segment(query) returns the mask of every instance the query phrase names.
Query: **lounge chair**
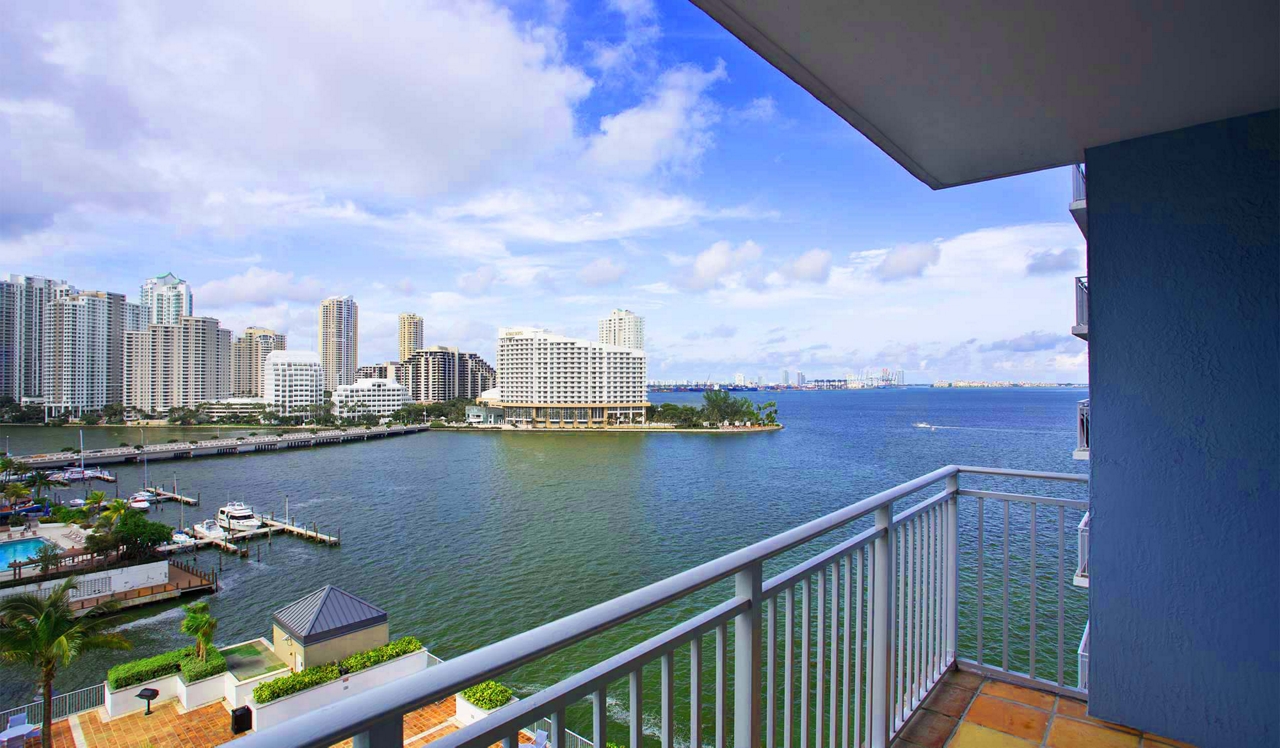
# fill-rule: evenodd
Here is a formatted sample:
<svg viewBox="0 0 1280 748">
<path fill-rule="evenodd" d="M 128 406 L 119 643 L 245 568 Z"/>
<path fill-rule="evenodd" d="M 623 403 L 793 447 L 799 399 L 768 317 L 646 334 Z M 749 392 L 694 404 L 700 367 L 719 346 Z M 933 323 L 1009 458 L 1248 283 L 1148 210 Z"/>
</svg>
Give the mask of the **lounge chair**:
<svg viewBox="0 0 1280 748">
<path fill-rule="evenodd" d="M 21 725 L 27 724 L 27 715 L 25 711 L 18 714 L 10 716 L 8 720 L 7 727 L 9 729 Z"/>
<path fill-rule="evenodd" d="M 533 748 L 546 748 L 548 741 L 548 733 L 544 730 L 537 730 L 532 743 Z"/>
</svg>

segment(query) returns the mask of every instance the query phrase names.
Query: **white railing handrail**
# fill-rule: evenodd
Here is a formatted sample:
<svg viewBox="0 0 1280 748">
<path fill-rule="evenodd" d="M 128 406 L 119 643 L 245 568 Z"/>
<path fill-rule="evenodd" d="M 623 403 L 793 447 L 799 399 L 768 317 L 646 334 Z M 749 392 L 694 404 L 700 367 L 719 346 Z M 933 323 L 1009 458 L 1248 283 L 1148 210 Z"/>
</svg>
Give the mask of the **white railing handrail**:
<svg viewBox="0 0 1280 748">
<path fill-rule="evenodd" d="M 380 735 L 390 717 L 399 720 L 404 714 L 567 647 L 720 582 L 747 572 L 754 572 L 758 581 L 762 563 L 859 519 L 870 516 L 930 486 L 966 474 L 1086 483 L 1088 475 L 951 465 L 936 470 L 767 539 L 626 594 L 486 646 L 388 684 L 373 688 L 307 714 L 307 719 L 295 719 L 236 740 L 236 748 L 264 748 L 268 746 L 327 746 L 362 733 Z M 690 626 L 697 628 L 698 616 L 638 647 L 657 646 L 654 641 Z M 521 701 L 522 715 L 544 703 L 537 695 Z M 741 598 L 736 597 L 707 613 L 729 606 L 737 613 Z M 461 738 L 441 738 L 449 745 L 458 744 L 476 731 L 471 729 Z M 492 726 L 493 715 L 481 722 L 483 731 Z M 598 673 L 603 663 L 578 674 Z M 880 526 L 872 534 L 877 537 L 888 531 Z M 1010 498 L 1039 498 L 1008 494 Z M 494 714 L 506 714 L 510 706 Z M 872 538 L 855 538 L 864 543 Z"/>
</svg>

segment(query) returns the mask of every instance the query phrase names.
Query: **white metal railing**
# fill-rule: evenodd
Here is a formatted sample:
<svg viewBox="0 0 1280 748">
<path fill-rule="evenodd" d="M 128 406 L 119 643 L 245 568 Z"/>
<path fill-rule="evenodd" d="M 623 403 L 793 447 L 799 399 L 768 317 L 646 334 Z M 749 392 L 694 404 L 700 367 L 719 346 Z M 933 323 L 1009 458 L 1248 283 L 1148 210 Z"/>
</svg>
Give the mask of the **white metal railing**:
<svg viewBox="0 0 1280 748">
<path fill-rule="evenodd" d="M 1078 688 L 1083 691 L 1087 692 L 1089 685 L 1089 679 L 1088 675 L 1089 667 L 1089 624 L 1086 623 L 1080 644 L 1077 650 L 1078 664 Z"/>
<path fill-rule="evenodd" d="M 681 743 L 698 746 L 713 732 L 716 748 L 819 748 L 886 747 L 947 671 L 954 667 L 1083 699 L 1088 694 L 1069 682 L 1068 655 L 1087 614 L 1087 596 L 1067 582 L 1068 526 L 1088 508 L 1085 500 L 984 490 L 989 483 L 1017 487 L 1029 481 L 1087 483 L 1085 475 L 947 466 L 776 536 L 635 591 L 491 645 L 237 741 L 236 748 L 271 746 L 324 746 L 355 736 L 357 746 L 400 746 L 403 714 L 600 634 L 677 601 L 710 605 L 665 631 L 438 740 L 434 748 L 481 748 L 498 742 L 516 748 L 523 727 L 547 719 L 553 748 L 570 748 L 569 711 L 584 701 L 590 712 L 592 746 L 605 748 L 609 733 L 608 692 L 626 680 L 628 743 L 643 745 L 646 708 L 645 668 L 658 669 L 658 730 L 663 748 L 677 744 L 677 710 L 684 712 Z M 764 563 L 793 560 L 803 546 L 842 528 L 848 533 L 832 546 L 765 580 Z M 734 592 L 716 604 L 709 586 L 731 580 Z M 687 700 L 677 700 L 676 681 L 688 683 Z M 980 485 L 960 487 L 961 476 L 973 476 Z"/>
<path fill-rule="evenodd" d="M 1075 290 L 1076 312 L 1075 326 L 1074 327 L 1087 332 L 1089 320 L 1089 295 L 1088 276 L 1080 276 L 1075 278 Z"/>
<path fill-rule="evenodd" d="M 1078 555 L 1077 566 L 1073 582 L 1078 586 L 1087 588 L 1089 584 L 1088 554 L 1089 550 L 1089 537 L 1091 518 L 1091 513 L 1087 511 L 1077 527 L 1078 533 L 1077 551 Z"/>
<path fill-rule="evenodd" d="M 1076 164 L 1072 171 L 1072 198 L 1073 202 L 1084 201 L 1087 199 L 1087 182 L 1084 164 Z"/>
<path fill-rule="evenodd" d="M 1085 399 L 1078 402 L 1077 413 L 1077 447 L 1074 453 L 1075 459 L 1088 459 L 1090 447 L 1090 399 Z"/>
<path fill-rule="evenodd" d="M 93 686 L 54 696 L 52 703 L 53 720 L 59 720 L 71 715 L 97 708 L 105 703 L 105 684 L 100 683 Z M 44 701 L 36 701 L 25 705 L 0 712 L 0 724 L 7 724 L 10 717 L 25 713 L 29 724 L 42 724 L 44 715 Z"/>
</svg>

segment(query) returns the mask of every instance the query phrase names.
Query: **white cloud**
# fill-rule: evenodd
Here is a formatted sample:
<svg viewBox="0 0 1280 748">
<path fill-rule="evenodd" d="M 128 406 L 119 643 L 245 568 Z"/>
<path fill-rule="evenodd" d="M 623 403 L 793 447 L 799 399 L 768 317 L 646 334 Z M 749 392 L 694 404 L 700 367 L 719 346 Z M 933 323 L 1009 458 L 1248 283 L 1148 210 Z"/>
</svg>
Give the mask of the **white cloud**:
<svg viewBox="0 0 1280 748">
<path fill-rule="evenodd" d="M 638 289 L 650 293 L 660 295 L 669 295 L 676 294 L 679 292 L 667 282 L 656 282 L 637 286 Z"/>
<path fill-rule="evenodd" d="M 601 257 L 584 266 L 577 274 L 578 279 L 583 283 L 589 286 L 603 286 L 617 282 L 625 272 L 625 267 L 615 263 L 609 257 Z"/>
<path fill-rule="evenodd" d="M 760 259 L 762 252 L 761 248 L 752 241 L 747 240 L 735 248 L 729 241 L 719 241 L 695 257 L 688 271 L 681 274 L 676 282 L 691 290 L 706 290 L 727 279 L 733 274 L 741 273 L 746 267 Z"/>
<path fill-rule="evenodd" d="M 459 275 L 457 283 L 458 287 L 473 293 L 483 293 L 489 291 L 497 277 L 497 272 L 493 266 L 485 265 L 477 268 L 473 271 Z"/>
<path fill-rule="evenodd" d="M 830 252 L 822 249 L 810 249 L 784 267 L 783 274 L 789 278 L 799 281 L 825 283 L 830 275 L 832 256 Z"/>
<path fill-rule="evenodd" d="M 295 273 L 277 271 L 253 266 L 242 273 L 222 279 L 209 281 L 196 287 L 192 292 L 195 303 L 202 307 L 218 309 L 244 304 L 251 305 L 270 305 L 282 300 L 309 302 L 317 302 L 325 297 L 326 293 L 321 283 L 314 278 L 307 276 L 295 279 Z"/>
<path fill-rule="evenodd" d="M 921 277 L 929 266 L 937 264 L 940 258 L 941 250 L 937 244 L 930 243 L 899 245 L 888 250 L 873 271 L 874 275 L 884 281 L 893 281 Z"/>
<path fill-rule="evenodd" d="M 732 111 L 734 118 L 741 121 L 759 123 L 768 122 L 776 118 L 778 112 L 776 102 L 770 95 L 753 99 L 747 106 Z"/>
<path fill-rule="evenodd" d="M 1081 266 L 1081 252 L 1073 246 L 1056 251 L 1048 250 L 1028 254 L 1027 275 L 1050 275 L 1077 271 Z"/>
</svg>

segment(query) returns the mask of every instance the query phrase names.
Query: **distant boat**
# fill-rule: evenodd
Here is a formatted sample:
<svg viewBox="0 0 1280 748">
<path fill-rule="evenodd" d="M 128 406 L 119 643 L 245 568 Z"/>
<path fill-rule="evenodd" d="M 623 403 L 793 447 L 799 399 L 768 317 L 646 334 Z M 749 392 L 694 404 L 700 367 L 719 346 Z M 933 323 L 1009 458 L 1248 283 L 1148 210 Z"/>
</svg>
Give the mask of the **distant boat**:
<svg viewBox="0 0 1280 748">
<path fill-rule="evenodd" d="M 211 519 L 207 519 L 195 525 L 193 529 L 194 534 L 198 537 L 208 539 L 224 540 L 226 537 L 226 532 L 217 524 L 216 520 Z"/>
<path fill-rule="evenodd" d="M 75 508 L 82 508 L 86 506 L 86 501 L 80 498 L 71 499 L 68 503 L 70 507 Z"/>
<path fill-rule="evenodd" d="M 263 522 L 253 513 L 252 509 L 241 502 L 231 502 L 218 509 L 216 521 L 219 526 L 229 531 L 236 532 L 245 532 L 260 529 Z"/>
<path fill-rule="evenodd" d="M 195 539 L 183 532 L 179 531 L 175 531 L 172 536 L 172 544 L 180 546 L 187 546 L 192 545 L 196 542 Z"/>
<path fill-rule="evenodd" d="M 129 499 L 128 504 L 128 508 L 145 512 L 149 511 L 151 507 L 151 503 L 144 498 L 138 497 Z"/>
</svg>

